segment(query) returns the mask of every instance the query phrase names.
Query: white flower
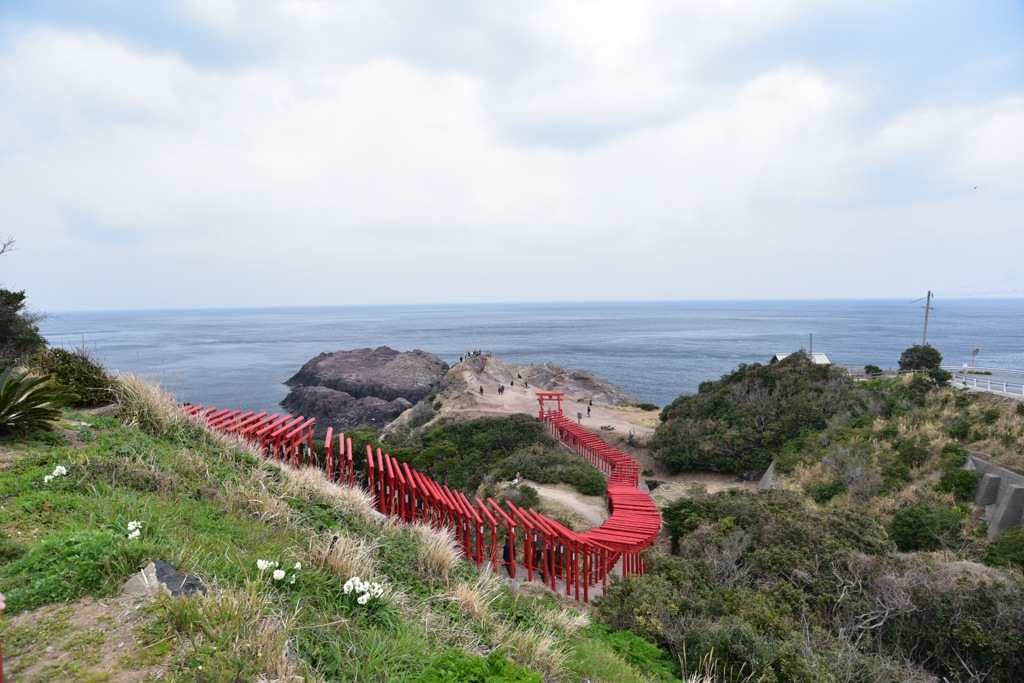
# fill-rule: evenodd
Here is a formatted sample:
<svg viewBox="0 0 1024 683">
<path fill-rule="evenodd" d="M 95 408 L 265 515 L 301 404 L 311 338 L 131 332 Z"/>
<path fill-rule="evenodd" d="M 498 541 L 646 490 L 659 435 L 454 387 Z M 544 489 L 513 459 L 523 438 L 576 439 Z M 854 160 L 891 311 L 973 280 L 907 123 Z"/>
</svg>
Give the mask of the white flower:
<svg viewBox="0 0 1024 683">
<path fill-rule="evenodd" d="M 141 528 L 141 521 L 130 521 L 127 527 L 129 532 L 135 531 Z"/>
<path fill-rule="evenodd" d="M 61 465 L 57 465 L 54 470 L 54 476 L 64 476 L 68 473 L 65 467 Z"/>
<path fill-rule="evenodd" d="M 365 594 L 360 596 L 357 600 L 358 604 L 363 605 L 367 603 L 370 598 L 369 594 Z"/>
<path fill-rule="evenodd" d="M 294 566 L 294 569 L 297 570 L 301 570 L 302 567 L 301 562 L 296 562 Z"/>
<path fill-rule="evenodd" d="M 141 533 L 140 529 L 135 529 L 128 534 L 128 539 L 135 539 L 139 537 Z"/>
<path fill-rule="evenodd" d="M 257 561 L 257 566 L 259 571 L 264 571 L 269 568 L 270 564 L 268 561 L 261 559 Z"/>
<path fill-rule="evenodd" d="M 48 475 L 44 476 L 44 483 L 49 483 L 54 478 L 53 475 Z"/>
<path fill-rule="evenodd" d="M 351 593 L 353 589 L 352 580 L 350 579 L 345 583 L 343 587 L 343 591 L 346 595 Z"/>
<path fill-rule="evenodd" d="M 285 576 L 285 571 L 283 570 L 278 569 L 273 572 L 273 579 L 276 580 L 282 580 Z"/>
<path fill-rule="evenodd" d="M 294 584 L 296 579 L 296 575 L 294 574 L 293 574 L 289 582 L 289 584 Z"/>
</svg>

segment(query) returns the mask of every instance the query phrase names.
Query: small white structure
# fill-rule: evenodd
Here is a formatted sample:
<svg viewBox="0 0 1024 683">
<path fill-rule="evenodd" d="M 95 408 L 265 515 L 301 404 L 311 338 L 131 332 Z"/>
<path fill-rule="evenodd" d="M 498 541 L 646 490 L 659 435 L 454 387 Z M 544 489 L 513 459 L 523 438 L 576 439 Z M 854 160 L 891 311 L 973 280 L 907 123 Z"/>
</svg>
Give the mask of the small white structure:
<svg viewBox="0 0 1024 683">
<path fill-rule="evenodd" d="M 824 353 L 817 352 L 813 352 L 809 354 L 811 360 L 814 364 L 825 365 L 830 365 L 831 362 Z M 769 364 L 774 364 L 793 354 L 789 353 L 777 353 L 769 360 Z"/>
</svg>

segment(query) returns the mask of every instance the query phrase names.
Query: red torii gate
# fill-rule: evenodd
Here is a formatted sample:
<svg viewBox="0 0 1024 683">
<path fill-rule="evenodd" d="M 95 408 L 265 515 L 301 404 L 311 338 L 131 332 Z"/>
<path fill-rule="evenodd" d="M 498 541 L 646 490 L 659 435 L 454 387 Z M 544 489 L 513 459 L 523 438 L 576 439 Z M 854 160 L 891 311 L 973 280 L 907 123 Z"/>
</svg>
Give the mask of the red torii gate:
<svg viewBox="0 0 1024 683">
<path fill-rule="evenodd" d="M 556 414 L 560 416 L 563 414 L 562 407 L 562 402 L 565 392 L 536 392 L 539 404 L 539 419 L 543 422 L 548 414 Z M 545 411 L 545 401 L 557 401 L 557 409 L 553 410 Z"/>
</svg>

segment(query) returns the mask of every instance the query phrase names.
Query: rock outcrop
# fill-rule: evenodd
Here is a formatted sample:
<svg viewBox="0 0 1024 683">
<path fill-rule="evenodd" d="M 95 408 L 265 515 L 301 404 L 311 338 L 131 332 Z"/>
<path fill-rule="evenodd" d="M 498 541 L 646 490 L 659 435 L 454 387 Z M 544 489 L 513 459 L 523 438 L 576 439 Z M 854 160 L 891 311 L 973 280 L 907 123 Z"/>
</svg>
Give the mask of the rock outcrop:
<svg viewBox="0 0 1024 683">
<path fill-rule="evenodd" d="M 323 353 L 307 362 L 286 384 L 293 388 L 280 404 L 292 414 L 317 418 L 317 433 L 321 438 L 329 425 L 340 430 L 364 426 L 380 429 L 435 390 L 449 369 L 448 364 L 432 354 L 419 350 L 400 352 L 385 346 L 370 348 Z"/>
</svg>

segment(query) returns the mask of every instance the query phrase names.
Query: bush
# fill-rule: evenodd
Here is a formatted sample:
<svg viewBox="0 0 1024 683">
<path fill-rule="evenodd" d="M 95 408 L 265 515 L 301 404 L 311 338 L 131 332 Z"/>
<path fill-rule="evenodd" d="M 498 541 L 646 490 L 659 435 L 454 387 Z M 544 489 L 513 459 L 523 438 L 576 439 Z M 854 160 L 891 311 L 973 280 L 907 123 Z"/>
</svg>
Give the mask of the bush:
<svg viewBox="0 0 1024 683">
<path fill-rule="evenodd" d="M 1022 402 L 1017 404 L 1015 411 L 1018 416 L 1024 416 L 1024 402 Z"/>
<path fill-rule="evenodd" d="M 938 368 L 934 368 L 928 372 L 929 377 L 934 381 L 937 386 L 944 386 L 951 380 L 953 375 L 948 371 Z"/>
<path fill-rule="evenodd" d="M 965 501 L 972 500 L 982 473 L 973 470 L 959 469 L 951 469 L 944 472 L 940 481 L 936 487 L 938 491 L 952 493 L 958 500 Z"/>
<path fill-rule="evenodd" d="M 959 444 L 955 443 L 947 443 L 943 448 L 941 452 L 942 468 L 945 471 L 953 470 L 961 468 L 967 463 L 968 455 L 966 448 Z"/>
<path fill-rule="evenodd" d="M 7 368 L 0 375 L 0 434 L 23 433 L 37 429 L 51 432 L 61 417 L 59 406 L 65 398 L 64 392 L 52 382 L 49 377 L 34 377 L 26 373 L 15 373 L 14 368 Z"/>
<path fill-rule="evenodd" d="M 903 371 L 919 370 L 924 371 L 940 369 L 942 358 L 941 352 L 929 345 L 916 345 L 916 344 L 904 350 L 899 360 L 899 369 Z"/>
<path fill-rule="evenodd" d="M 57 385 L 67 392 L 69 405 L 90 406 L 113 401 L 113 383 L 102 366 L 91 358 L 84 348 L 69 350 L 62 348 L 48 348 L 36 355 L 32 363 L 44 373 L 52 375 Z"/>
<path fill-rule="evenodd" d="M 486 658 L 469 655 L 460 650 L 454 648 L 429 658 L 425 663 L 423 669 L 413 680 L 417 683 L 445 683 L 451 681 L 466 681 L 472 683 L 492 683 L 498 681 L 514 683 L 543 683 L 543 676 L 539 672 L 516 665 L 507 660 L 499 650 L 495 650 Z"/>
<path fill-rule="evenodd" d="M 894 489 L 901 488 L 912 480 L 909 469 L 906 465 L 898 463 L 890 463 L 882 467 L 881 473 L 884 486 L 888 489 Z"/>
<path fill-rule="evenodd" d="M 966 419 L 957 419 L 947 430 L 947 432 L 951 438 L 962 440 L 968 439 L 971 429 L 971 422 Z"/>
<path fill-rule="evenodd" d="M 982 422 L 987 425 L 992 425 L 996 423 L 1001 415 L 1001 410 L 997 407 L 991 407 L 984 410 L 981 415 Z"/>
<path fill-rule="evenodd" d="M 1005 531 L 990 543 L 984 561 L 985 565 L 1013 567 L 1024 571 L 1024 527 L 1018 527 Z"/>
<path fill-rule="evenodd" d="M 27 310 L 24 291 L 16 292 L 0 288 L 0 369 L 25 361 L 40 349 L 45 347 L 46 342 L 39 332 L 36 323 L 42 317 Z"/>
<path fill-rule="evenodd" d="M 958 535 L 963 518 L 959 511 L 934 503 L 920 503 L 897 511 L 894 515 L 889 530 L 890 537 L 902 552 L 938 550 L 950 544 Z"/>
<path fill-rule="evenodd" d="M 864 372 L 869 376 L 879 376 L 884 374 L 883 369 L 876 365 L 869 364 L 864 367 Z"/>
<path fill-rule="evenodd" d="M 849 395 L 854 385 L 843 368 L 813 364 L 806 353 L 795 353 L 780 362 L 770 365 L 744 365 L 717 381 L 701 383 L 698 395 L 682 396 L 662 411 L 663 424 L 658 427 L 649 443 L 654 456 L 664 462 L 672 473 L 694 470 L 709 470 L 738 474 L 765 470 L 780 451 L 795 441 L 808 440 L 825 428 Z"/>
<path fill-rule="evenodd" d="M 635 406 L 640 409 L 648 412 L 657 410 L 660 408 L 656 405 L 651 403 L 644 402 L 640 403 Z"/>
<path fill-rule="evenodd" d="M 833 481 L 814 484 L 810 485 L 806 488 L 806 492 L 819 504 L 824 504 L 847 489 L 847 485 L 840 481 Z"/>
<path fill-rule="evenodd" d="M 914 439 L 905 439 L 900 441 L 896 448 L 902 462 L 911 468 L 920 467 L 930 458 L 929 445 L 927 441 L 924 437 L 919 437 Z"/>
</svg>

